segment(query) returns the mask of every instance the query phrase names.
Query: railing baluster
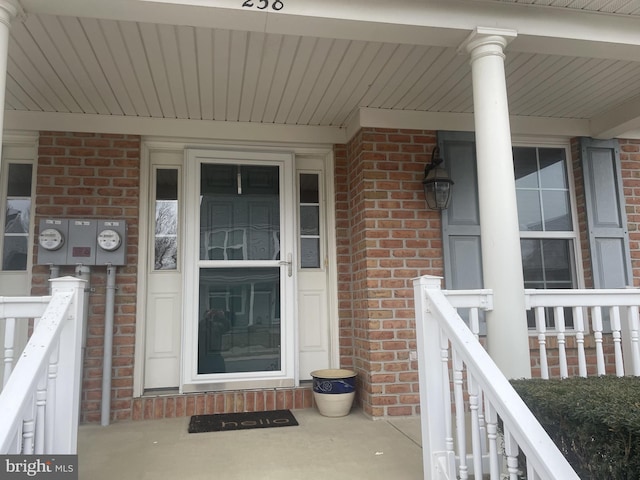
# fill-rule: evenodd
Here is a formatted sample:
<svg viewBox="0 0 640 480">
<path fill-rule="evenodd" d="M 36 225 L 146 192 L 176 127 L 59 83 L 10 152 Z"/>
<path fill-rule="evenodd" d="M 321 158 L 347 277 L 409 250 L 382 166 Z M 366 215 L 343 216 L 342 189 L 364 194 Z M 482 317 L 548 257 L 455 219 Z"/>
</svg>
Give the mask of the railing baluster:
<svg viewBox="0 0 640 480">
<path fill-rule="evenodd" d="M 518 458 L 519 448 L 509 429 L 506 426 L 504 429 L 504 443 L 507 467 L 508 474 L 510 480 L 518 480 L 519 473 L 518 462 Z"/>
<path fill-rule="evenodd" d="M 573 307 L 574 327 L 576 331 L 576 342 L 578 353 L 578 358 L 579 376 L 583 377 L 587 377 L 586 357 L 584 345 L 584 334 L 585 328 L 583 314 L 583 307 Z"/>
<path fill-rule="evenodd" d="M 3 354 L 4 360 L 3 388 L 10 376 L 13 366 L 13 360 L 15 352 L 14 350 L 15 342 L 15 333 L 16 319 L 12 317 L 5 320 L 4 352 Z"/>
<path fill-rule="evenodd" d="M 639 338 L 640 322 L 638 308 L 637 306 L 630 306 L 628 309 L 628 317 L 630 336 L 630 344 L 632 363 L 633 376 L 640 376 L 640 349 Z"/>
<path fill-rule="evenodd" d="M 620 311 L 618 306 L 612 306 L 610 309 L 611 326 L 614 345 L 614 352 L 616 375 L 619 376 L 624 376 L 624 366 L 622 352 Z"/>
<path fill-rule="evenodd" d="M 35 444 L 34 448 L 35 454 L 41 455 L 44 454 L 45 438 L 45 412 L 47 401 L 47 377 L 46 370 L 43 371 L 40 376 L 36 393 L 36 403 L 35 410 L 36 408 L 35 423 Z"/>
<path fill-rule="evenodd" d="M 47 397 L 45 415 L 45 453 L 50 453 L 53 451 L 55 440 L 55 431 L 54 427 L 55 421 L 55 413 L 56 403 L 58 367 L 59 353 L 59 346 L 56 345 L 50 357 L 47 369 Z"/>
<path fill-rule="evenodd" d="M 22 454 L 26 455 L 30 455 L 34 454 L 34 441 L 35 419 L 35 402 L 31 402 L 31 407 L 27 416 L 23 419 L 22 438 Z"/>
<path fill-rule="evenodd" d="M 466 461 L 466 429 L 463 384 L 463 363 L 457 354 L 455 349 L 452 350 L 453 362 L 453 377 L 454 399 L 456 423 L 457 455 L 458 453 L 459 465 L 458 470 L 460 479 L 464 480 L 468 478 L 468 469 Z"/>
<path fill-rule="evenodd" d="M 467 386 L 469 394 L 469 406 L 471 425 L 471 434 L 474 474 L 474 478 L 477 480 L 482 480 L 482 453 L 480 423 L 480 416 L 479 412 L 480 408 L 480 403 L 479 390 L 478 386 L 470 372 L 467 371 Z"/>
<path fill-rule="evenodd" d="M 485 407 L 485 414 L 487 421 L 487 433 L 489 453 L 489 458 L 490 480 L 499 480 L 500 476 L 499 454 L 498 443 L 498 424 L 497 413 L 491 404 L 487 400 Z"/>
<path fill-rule="evenodd" d="M 546 316 L 544 307 L 535 307 L 535 315 L 536 327 L 538 334 L 538 343 L 540 355 L 540 363 L 541 379 L 549 379 L 548 361 L 546 347 Z"/>
<path fill-rule="evenodd" d="M 561 378 L 568 378 L 568 370 L 566 350 L 566 344 L 564 311 L 564 307 L 554 307 L 555 326 L 557 331 L 557 338 L 559 359 L 560 375 Z"/>
<path fill-rule="evenodd" d="M 603 341 L 602 332 L 603 328 L 602 323 L 602 312 L 600 306 L 595 306 L 592 310 L 592 321 L 594 334 L 596 353 L 596 357 L 597 371 L 598 375 L 605 375 L 606 372 L 603 349 Z"/>
<path fill-rule="evenodd" d="M 471 307 L 469 313 L 469 318 L 470 328 L 476 339 L 479 339 L 480 330 L 479 317 L 479 309 L 476 307 Z"/>
<path fill-rule="evenodd" d="M 446 457 L 449 473 L 453 474 L 456 470 L 455 452 L 452 421 L 452 404 L 450 379 L 449 370 L 449 340 L 441 329 L 440 334 L 440 355 L 443 381 L 442 390 L 444 397 L 444 411 L 446 435 L 445 439 Z"/>
</svg>

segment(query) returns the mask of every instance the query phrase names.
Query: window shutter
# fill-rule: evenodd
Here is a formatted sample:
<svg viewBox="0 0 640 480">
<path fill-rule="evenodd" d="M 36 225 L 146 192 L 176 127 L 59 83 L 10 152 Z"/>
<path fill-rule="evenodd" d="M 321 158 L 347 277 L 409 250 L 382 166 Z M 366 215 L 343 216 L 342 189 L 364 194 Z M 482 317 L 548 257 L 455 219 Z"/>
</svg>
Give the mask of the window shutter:
<svg viewBox="0 0 640 480">
<path fill-rule="evenodd" d="M 619 153 L 619 145 L 617 140 L 596 140 L 588 138 L 581 138 L 581 156 L 583 166 L 587 222 L 594 288 L 622 288 L 629 285 L 633 286 L 626 216 L 624 206 L 624 201 Z"/>
<path fill-rule="evenodd" d="M 450 204 L 448 209 L 442 211 L 443 246 L 445 265 L 445 288 L 450 289 L 483 289 L 479 208 L 478 203 L 476 153 L 475 146 L 475 137 L 473 132 L 438 132 L 438 142 L 444 163 L 453 181 Z"/>
</svg>

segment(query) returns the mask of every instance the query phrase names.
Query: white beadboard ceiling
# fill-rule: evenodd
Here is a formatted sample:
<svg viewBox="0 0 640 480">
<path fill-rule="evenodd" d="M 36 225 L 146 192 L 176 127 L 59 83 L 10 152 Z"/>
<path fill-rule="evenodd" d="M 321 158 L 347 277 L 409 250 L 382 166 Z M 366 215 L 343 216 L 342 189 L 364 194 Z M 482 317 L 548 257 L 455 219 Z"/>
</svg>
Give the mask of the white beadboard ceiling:
<svg viewBox="0 0 640 480">
<path fill-rule="evenodd" d="M 455 47 L 352 39 L 259 32 L 121 19 L 92 18 L 29 12 L 24 18 L 15 21 L 11 28 L 5 109 L 30 112 L 52 112 L 152 118 L 207 120 L 291 125 L 344 126 L 357 108 L 454 113 L 471 113 L 473 108 L 470 68 L 467 55 L 459 54 Z M 507 51 L 506 66 L 510 113 L 516 116 L 590 120 L 630 104 L 640 104 L 640 59 L 638 41 L 630 58 L 611 58 L 604 55 L 571 55 L 529 51 Z M 595 15 L 637 16 L 640 36 L 640 0 L 474 0 L 476 4 L 512 4 L 511 8 L 574 9 L 593 11 Z"/>
</svg>

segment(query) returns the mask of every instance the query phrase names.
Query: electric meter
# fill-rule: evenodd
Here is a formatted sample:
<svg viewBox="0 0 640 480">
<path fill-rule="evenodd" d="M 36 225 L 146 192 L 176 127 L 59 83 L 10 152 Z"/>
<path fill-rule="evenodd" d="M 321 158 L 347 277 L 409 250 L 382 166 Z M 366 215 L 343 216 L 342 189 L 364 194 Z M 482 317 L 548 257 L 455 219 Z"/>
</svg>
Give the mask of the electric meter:
<svg viewBox="0 0 640 480">
<path fill-rule="evenodd" d="M 59 230 L 52 228 L 46 228 L 40 232 L 38 240 L 40 246 L 44 249 L 50 251 L 54 251 L 60 249 L 64 243 L 64 238 L 62 234 Z"/>
<path fill-rule="evenodd" d="M 109 252 L 117 250 L 121 246 L 122 240 L 120 234 L 114 230 L 109 229 L 105 229 L 98 234 L 98 246 L 102 249 Z"/>
</svg>

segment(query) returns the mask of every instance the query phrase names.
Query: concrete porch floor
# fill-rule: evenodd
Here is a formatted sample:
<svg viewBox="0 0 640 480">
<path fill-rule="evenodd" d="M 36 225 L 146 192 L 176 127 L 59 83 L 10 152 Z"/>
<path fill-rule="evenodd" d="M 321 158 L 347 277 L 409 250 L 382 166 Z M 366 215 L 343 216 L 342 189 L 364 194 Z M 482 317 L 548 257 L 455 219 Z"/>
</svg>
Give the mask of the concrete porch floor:
<svg viewBox="0 0 640 480">
<path fill-rule="evenodd" d="M 418 417 L 371 420 L 356 408 L 346 417 L 330 418 L 321 416 L 316 409 L 292 410 L 299 426 L 219 432 L 188 434 L 189 417 L 160 420 L 116 423 L 106 427 L 98 425 L 84 425 L 80 427 L 78 443 L 79 465 L 79 479 L 84 480 L 131 480 L 200 479 L 231 480 L 237 479 L 312 480 L 318 479 L 415 480 L 423 479 L 420 421 Z"/>
</svg>

